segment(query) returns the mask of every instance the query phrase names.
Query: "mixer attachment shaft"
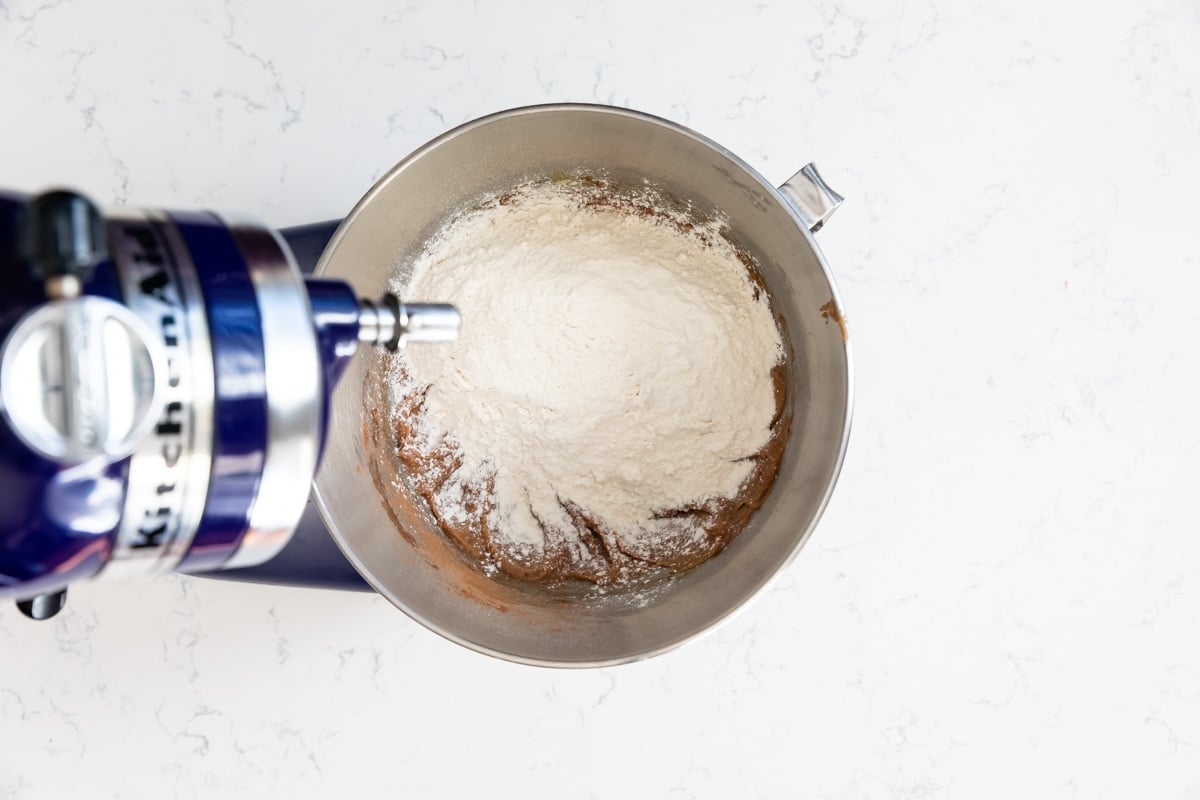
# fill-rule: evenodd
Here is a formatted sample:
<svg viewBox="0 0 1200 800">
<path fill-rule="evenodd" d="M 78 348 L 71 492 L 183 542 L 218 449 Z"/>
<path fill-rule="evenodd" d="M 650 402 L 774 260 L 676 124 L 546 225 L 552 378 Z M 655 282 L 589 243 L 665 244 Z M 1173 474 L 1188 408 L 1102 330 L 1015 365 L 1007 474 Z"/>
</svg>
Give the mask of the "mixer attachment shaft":
<svg viewBox="0 0 1200 800">
<path fill-rule="evenodd" d="M 382 344 L 393 350 L 410 342 L 441 342 L 452 341 L 457 338 L 461 324 L 460 314 L 453 305 L 437 303 L 403 303 L 393 295 L 387 294 L 378 303 L 364 299 L 360 301 L 359 320 L 359 340 L 374 344 Z"/>
</svg>

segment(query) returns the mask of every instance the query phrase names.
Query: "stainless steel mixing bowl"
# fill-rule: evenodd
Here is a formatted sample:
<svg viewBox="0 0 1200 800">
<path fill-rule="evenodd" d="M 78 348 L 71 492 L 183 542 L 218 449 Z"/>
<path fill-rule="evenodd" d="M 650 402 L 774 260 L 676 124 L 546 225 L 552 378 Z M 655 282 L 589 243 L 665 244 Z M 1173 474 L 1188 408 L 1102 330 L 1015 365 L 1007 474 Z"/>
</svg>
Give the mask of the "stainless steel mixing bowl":
<svg viewBox="0 0 1200 800">
<path fill-rule="evenodd" d="M 724 552 L 652 592 L 566 595 L 481 577 L 464 583 L 463 572 L 446 569 L 421 548 L 451 546 L 446 539 L 400 535 L 372 478 L 363 431 L 365 357 L 356 358 L 336 392 L 330 414 L 330 433 L 322 467 L 315 481 L 316 500 L 330 531 L 351 562 L 380 593 L 430 630 L 478 651 L 514 661 L 549 666 L 601 666 L 636 660 L 666 651 L 709 630 L 741 608 L 793 559 L 811 534 L 832 492 L 845 452 L 850 423 L 851 363 L 840 304 L 831 273 L 811 236 L 841 199 L 822 184 L 814 169 L 805 168 L 778 190 L 723 147 L 679 125 L 625 109 L 583 105 L 552 105 L 511 110 L 470 122 L 426 144 L 385 175 L 346 218 L 325 252 L 316 272 L 349 282 L 364 296 L 379 295 L 395 265 L 410 260 L 443 222 L 487 193 L 501 192 L 526 179 L 585 170 L 636 183 L 646 179 L 664 191 L 691 202 L 701 214 L 720 212 L 728 217 L 736 241 L 757 258 L 777 314 L 782 316 L 792 348 L 788 390 L 793 429 L 776 480 L 763 507 Z M 430 525 L 428 514 L 414 513 L 400 520 L 407 527 Z"/>
</svg>

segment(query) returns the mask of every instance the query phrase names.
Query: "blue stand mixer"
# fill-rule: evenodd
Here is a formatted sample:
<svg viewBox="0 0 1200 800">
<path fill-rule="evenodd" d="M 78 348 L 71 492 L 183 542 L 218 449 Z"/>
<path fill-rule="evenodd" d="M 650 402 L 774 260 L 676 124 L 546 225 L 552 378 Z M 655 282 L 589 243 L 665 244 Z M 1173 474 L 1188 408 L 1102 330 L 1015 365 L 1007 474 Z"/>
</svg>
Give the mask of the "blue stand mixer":
<svg viewBox="0 0 1200 800">
<path fill-rule="evenodd" d="M 13 599 L 30 618 L 49 618 L 64 606 L 68 585 L 84 579 L 219 570 L 270 582 L 285 574 L 315 584 L 367 587 L 337 551 L 314 512 L 304 515 L 311 482 L 324 448 L 331 393 L 348 361 L 362 344 L 396 348 L 407 343 L 448 341 L 458 336 L 459 313 L 446 304 L 405 304 L 392 295 L 365 301 L 340 281 L 307 278 L 337 222 L 277 232 L 252 222 L 209 213 L 120 210 L 103 214 L 85 197 L 65 190 L 31 196 L 0 192 L 0 440 L 0 598 Z M 258 567 L 275 558 L 271 571 Z"/>
<path fill-rule="evenodd" d="M 513 108 L 468 122 L 424 144 L 384 174 L 342 221 L 279 231 L 213 213 L 100 212 L 78 195 L 0 196 L 0 598 L 17 600 L 27 615 L 43 619 L 62 607 L 66 586 L 80 580 L 175 571 L 258 582 L 375 591 L 420 624 L 471 649 L 522 663 L 576 667 L 618 664 L 663 652 L 710 629 L 750 601 L 794 558 L 816 527 L 834 488 L 848 442 L 852 388 L 851 349 L 833 274 L 813 237 L 842 201 L 810 163 L 777 187 L 724 147 L 680 125 L 629 109 L 578 103 Z M 384 353 L 365 348 L 456 338 L 460 317 L 451 306 L 406 304 L 381 294 L 447 220 L 526 181 L 604 175 L 623 187 L 653 187 L 701 218 L 726 220 L 731 238 L 753 256 L 790 346 L 786 407 L 797 435 L 784 450 L 773 489 L 746 529 L 721 555 L 653 587 L 653 598 L 636 587 L 597 594 L 583 584 L 557 590 L 484 576 L 444 535 L 422 504 L 382 491 L 366 412 L 385 402 L 367 389 Z"/>
</svg>

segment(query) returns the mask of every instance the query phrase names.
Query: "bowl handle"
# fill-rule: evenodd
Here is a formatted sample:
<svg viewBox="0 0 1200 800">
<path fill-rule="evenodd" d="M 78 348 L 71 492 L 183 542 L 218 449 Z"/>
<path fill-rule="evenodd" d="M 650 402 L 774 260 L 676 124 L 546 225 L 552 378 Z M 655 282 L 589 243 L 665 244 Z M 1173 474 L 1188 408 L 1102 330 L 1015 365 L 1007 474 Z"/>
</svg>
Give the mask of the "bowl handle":
<svg viewBox="0 0 1200 800">
<path fill-rule="evenodd" d="M 819 173 L 814 163 L 809 163 L 778 187 L 779 192 L 788 200 L 810 232 L 815 233 L 820 230 L 824 223 L 842 203 L 844 198 L 825 183 Z"/>
</svg>

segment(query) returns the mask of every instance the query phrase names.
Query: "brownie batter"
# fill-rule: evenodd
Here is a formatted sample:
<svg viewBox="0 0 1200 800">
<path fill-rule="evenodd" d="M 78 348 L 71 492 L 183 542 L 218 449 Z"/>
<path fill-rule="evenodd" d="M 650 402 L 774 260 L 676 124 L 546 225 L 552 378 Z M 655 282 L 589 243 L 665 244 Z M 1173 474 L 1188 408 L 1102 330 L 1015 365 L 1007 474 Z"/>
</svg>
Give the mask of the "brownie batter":
<svg viewBox="0 0 1200 800">
<path fill-rule="evenodd" d="M 436 447 L 421 446 L 420 422 L 424 413 L 426 389 L 413 390 L 389 408 L 389 388 L 406 370 L 402 355 L 382 353 L 376 357 L 366 374 L 364 436 L 374 476 L 387 503 L 419 498 L 439 527 L 485 575 L 500 572 L 519 580 L 551 586 L 581 580 L 603 585 L 623 584 L 642 577 L 683 573 L 722 551 L 745 526 L 764 501 L 777 472 L 790 430 L 790 413 L 786 413 L 788 363 L 782 359 L 771 371 L 775 408 L 766 445 L 750 457 L 754 467 L 734 497 L 710 499 L 699 504 L 656 510 L 652 518 L 660 522 L 653 537 L 624 537 L 569 501 L 558 501 L 574 529 L 569 535 L 538 520 L 546 542 L 540 553 L 517 547 L 490 527 L 496 507 L 492 481 L 487 477 L 466 485 L 451 514 L 439 503 L 439 495 L 463 461 L 453 441 L 453 431 Z M 589 206 L 624 210 L 642 217 L 662 213 L 644 203 L 627 200 L 600 179 L 586 178 L 589 183 Z M 737 254 L 757 289 L 765 287 L 751 257 L 741 251 Z M 495 201 L 502 205 L 514 202 L 514 194 L 505 194 Z M 671 224 L 681 225 L 674 216 Z"/>
</svg>

